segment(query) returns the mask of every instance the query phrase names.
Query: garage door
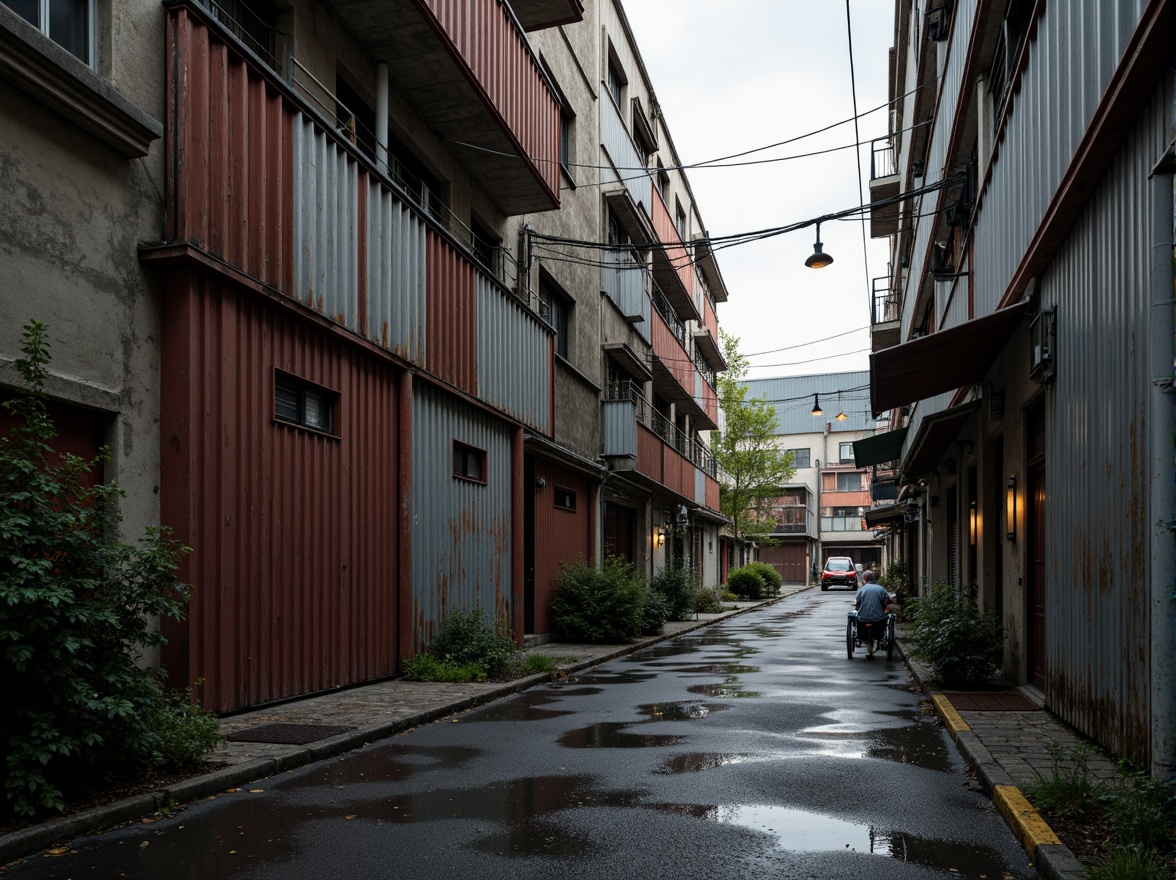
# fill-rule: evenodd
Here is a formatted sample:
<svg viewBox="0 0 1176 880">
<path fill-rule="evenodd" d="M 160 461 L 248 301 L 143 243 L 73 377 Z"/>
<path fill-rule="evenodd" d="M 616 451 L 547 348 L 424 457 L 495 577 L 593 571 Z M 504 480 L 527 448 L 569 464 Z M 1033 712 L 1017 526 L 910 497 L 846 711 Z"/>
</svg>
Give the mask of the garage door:
<svg viewBox="0 0 1176 880">
<path fill-rule="evenodd" d="M 760 556 L 761 560 L 774 566 L 781 575 L 785 583 L 796 584 L 803 584 L 807 582 L 806 547 L 803 543 L 802 544 L 782 545 L 762 550 Z"/>
</svg>

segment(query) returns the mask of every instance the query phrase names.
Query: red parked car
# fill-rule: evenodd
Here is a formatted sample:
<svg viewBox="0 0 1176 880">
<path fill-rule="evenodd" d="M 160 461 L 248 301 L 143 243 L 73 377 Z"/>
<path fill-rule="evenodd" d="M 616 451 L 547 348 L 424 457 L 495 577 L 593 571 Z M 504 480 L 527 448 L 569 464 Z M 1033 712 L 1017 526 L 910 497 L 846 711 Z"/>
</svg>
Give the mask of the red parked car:
<svg viewBox="0 0 1176 880">
<path fill-rule="evenodd" d="M 821 575 L 821 581 L 820 586 L 822 591 L 826 591 L 832 586 L 849 587 L 856 591 L 859 585 L 859 575 L 851 558 L 842 556 L 833 556 L 826 559 Z"/>
</svg>

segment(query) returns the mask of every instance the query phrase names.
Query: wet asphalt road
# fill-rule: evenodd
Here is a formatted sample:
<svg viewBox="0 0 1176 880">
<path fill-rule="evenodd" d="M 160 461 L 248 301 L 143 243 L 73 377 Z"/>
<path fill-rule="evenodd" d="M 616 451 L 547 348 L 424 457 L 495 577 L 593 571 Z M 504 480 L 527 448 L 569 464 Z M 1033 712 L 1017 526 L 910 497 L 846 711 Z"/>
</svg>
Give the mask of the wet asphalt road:
<svg viewBox="0 0 1176 880">
<path fill-rule="evenodd" d="M 985 795 L 967 786 L 962 760 L 931 714 L 925 713 L 901 663 L 845 657 L 845 618 L 853 593 L 807 592 L 578 676 L 430 725 L 349 755 L 262 781 L 251 789 L 202 801 L 170 818 L 74 843 L 75 852 L 53 858 L 35 857 L 9 869 L 10 878 L 423 878 L 714 878 L 811 877 L 816 878 L 1033 877 L 1024 853 Z"/>
</svg>

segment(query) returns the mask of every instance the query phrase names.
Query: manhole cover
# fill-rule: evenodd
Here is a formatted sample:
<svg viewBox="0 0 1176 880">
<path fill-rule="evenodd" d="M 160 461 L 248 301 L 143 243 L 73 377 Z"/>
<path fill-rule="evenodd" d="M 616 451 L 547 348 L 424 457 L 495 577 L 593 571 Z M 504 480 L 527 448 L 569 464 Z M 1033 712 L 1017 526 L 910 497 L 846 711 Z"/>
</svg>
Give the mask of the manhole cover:
<svg viewBox="0 0 1176 880">
<path fill-rule="evenodd" d="M 1016 693 L 986 692 L 945 692 L 941 694 L 959 711 L 1036 711 L 1039 707 L 1023 696 Z"/>
<path fill-rule="evenodd" d="M 353 726 L 340 726 L 282 723 L 274 723 L 245 729 L 225 736 L 228 741 L 280 744 L 305 744 L 340 734 L 355 729 Z"/>
</svg>

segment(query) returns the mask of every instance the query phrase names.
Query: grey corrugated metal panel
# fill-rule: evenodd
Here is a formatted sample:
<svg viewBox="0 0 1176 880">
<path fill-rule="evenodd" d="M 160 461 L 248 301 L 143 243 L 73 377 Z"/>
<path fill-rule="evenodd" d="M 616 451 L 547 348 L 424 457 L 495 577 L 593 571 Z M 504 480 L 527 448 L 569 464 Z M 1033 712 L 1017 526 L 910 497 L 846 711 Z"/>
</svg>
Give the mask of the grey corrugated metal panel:
<svg viewBox="0 0 1176 880">
<path fill-rule="evenodd" d="M 497 285 L 479 271 L 476 278 L 477 292 L 477 378 L 479 398 L 541 432 L 546 432 L 549 421 L 550 379 L 550 332 L 528 311 L 507 296 Z"/>
<path fill-rule="evenodd" d="M 977 277 L 985 281 L 978 289 L 977 306 L 991 312 L 1004 292 L 1003 284 L 1012 277 L 1082 139 L 1142 13 L 1143 0 L 1090 0 L 1081 4 L 1045 4 L 1035 40 L 1030 44 L 1028 63 L 1017 90 L 973 234 Z"/>
<path fill-rule="evenodd" d="M 652 195 L 652 180 L 649 174 L 636 170 L 646 167 L 645 158 L 638 150 L 615 104 L 607 93 L 602 93 L 599 101 L 601 125 L 601 141 L 607 151 L 613 165 L 620 169 L 620 177 L 632 195 L 634 202 L 642 205 L 650 212 Z"/>
<path fill-rule="evenodd" d="M 415 363 L 424 363 L 426 340 L 426 224 L 412 209 L 376 180 L 370 179 L 367 204 L 368 312 L 366 336 L 382 346 Z"/>
<path fill-rule="evenodd" d="M 637 423 L 634 403 L 627 400 L 603 401 L 604 443 L 604 456 L 631 456 L 635 459 L 637 452 Z"/>
<path fill-rule="evenodd" d="M 636 261 L 630 253 L 625 251 L 605 251 L 601 274 L 602 289 L 623 315 L 632 317 L 644 315 L 649 297 L 649 279 L 648 270 Z"/>
<path fill-rule="evenodd" d="M 913 205 L 908 205 L 908 210 L 916 210 L 918 214 L 910 257 L 910 266 L 906 273 L 908 289 L 902 299 L 901 331 L 903 340 L 908 338 L 913 328 L 915 306 L 918 299 L 917 287 L 921 282 L 933 228 L 936 221 L 930 206 L 937 195 L 933 193 L 922 197 Z"/>
<path fill-rule="evenodd" d="M 508 611 L 511 598 L 512 546 L 512 447 L 509 427 L 437 390 L 418 382 L 414 387 L 413 412 L 412 521 L 412 632 L 416 645 L 402 645 L 402 651 L 418 650 L 425 645 L 448 608 L 478 605 L 491 614 Z M 485 452 L 486 482 L 482 484 L 454 477 L 452 456 L 454 440 Z"/>
<path fill-rule="evenodd" d="M 698 505 L 706 506 L 706 483 L 705 472 L 696 468 L 695 473 L 694 500 Z"/>
<path fill-rule="evenodd" d="M 777 410 L 777 434 L 802 434 L 824 429 L 825 422 L 830 422 L 834 431 L 872 430 L 877 424 L 869 413 L 869 371 L 864 371 L 834 373 L 747 380 L 739 383 L 748 388 L 747 399 L 763 398 Z M 823 416 L 812 416 L 813 394 L 819 394 Z M 848 417 L 844 422 L 835 422 L 835 417 L 843 409 Z"/>
<path fill-rule="evenodd" d="M 1153 295 L 1149 256 L 1150 168 L 1168 136 L 1169 112 L 1160 87 L 1040 282 L 1042 303 L 1057 306 L 1056 376 L 1047 436 L 1047 692 L 1055 713 L 1118 753 L 1146 766 L 1151 714 L 1168 708 L 1150 705 L 1150 591 L 1148 433 L 1149 364 L 1147 336 Z"/>
<path fill-rule="evenodd" d="M 935 178 L 947 173 L 947 153 L 953 127 L 951 123 L 963 98 L 966 107 L 970 95 L 961 93 L 968 46 L 971 40 L 976 8 L 978 0 L 961 0 L 951 12 L 953 18 L 951 41 L 948 45 L 948 57 L 939 83 L 940 95 L 937 124 L 933 130 L 928 155 L 927 167 Z"/>
<path fill-rule="evenodd" d="M 330 137 L 303 114 L 295 114 L 293 150 L 294 182 L 294 236 L 293 249 L 294 271 L 294 297 L 354 332 L 359 332 L 357 299 L 359 262 L 358 257 L 358 163 Z"/>
<path fill-rule="evenodd" d="M 903 457 L 910 449 L 910 444 L 918 435 L 919 429 L 925 419 L 943 411 L 949 407 L 955 391 L 952 390 L 921 400 L 912 408 L 910 417 L 908 422 L 906 439 L 903 445 Z"/>
</svg>

